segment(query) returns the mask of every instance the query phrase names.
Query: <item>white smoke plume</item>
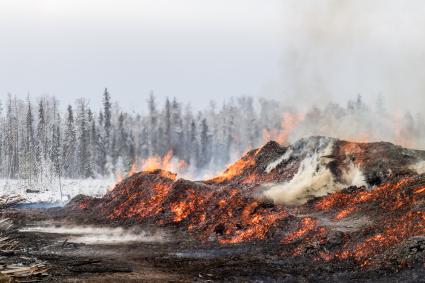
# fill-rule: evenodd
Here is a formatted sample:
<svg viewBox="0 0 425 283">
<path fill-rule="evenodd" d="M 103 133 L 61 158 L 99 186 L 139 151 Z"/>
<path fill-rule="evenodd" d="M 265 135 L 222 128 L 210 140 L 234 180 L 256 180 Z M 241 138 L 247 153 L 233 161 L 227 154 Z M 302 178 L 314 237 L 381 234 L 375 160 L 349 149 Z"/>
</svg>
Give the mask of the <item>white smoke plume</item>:
<svg viewBox="0 0 425 283">
<path fill-rule="evenodd" d="M 343 175 L 342 181 L 337 182 L 330 169 L 326 166 L 331 159 L 326 157 L 332 153 L 334 140 L 330 138 L 310 138 L 301 140 L 290 147 L 285 154 L 267 167 L 266 171 L 270 171 L 282 162 L 286 162 L 291 158 L 303 158 L 297 172 L 290 181 L 279 184 L 269 184 L 264 192 L 264 196 L 272 200 L 276 203 L 291 205 L 303 204 L 312 198 L 322 196 L 339 190 L 346 186 L 355 185 L 359 186 L 366 185 L 362 172 L 353 165 Z"/>
<path fill-rule="evenodd" d="M 411 166 L 410 168 L 415 171 L 419 174 L 424 174 L 425 172 L 425 161 L 421 161 Z"/>
<path fill-rule="evenodd" d="M 43 226 L 27 227 L 20 230 L 22 232 L 33 232 L 54 234 L 69 235 L 69 242 L 89 244 L 89 245 L 98 244 L 116 244 L 136 242 L 163 242 L 167 241 L 165 233 L 159 231 L 151 232 L 133 229 L 125 229 L 121 227 L 113 228 L 107 227 L 85 226 L 58 226 L 51 225 L 47 226 Z"/>
</svg>

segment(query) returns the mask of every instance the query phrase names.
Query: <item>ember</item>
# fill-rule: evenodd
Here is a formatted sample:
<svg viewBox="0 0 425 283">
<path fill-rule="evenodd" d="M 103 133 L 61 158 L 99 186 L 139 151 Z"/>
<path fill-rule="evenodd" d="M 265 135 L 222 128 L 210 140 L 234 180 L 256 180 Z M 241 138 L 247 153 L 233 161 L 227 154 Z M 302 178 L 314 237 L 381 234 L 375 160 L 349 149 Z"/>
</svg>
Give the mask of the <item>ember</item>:
<svg viewBox="0 0 425 283">
<path fill-rule="evenodd" d="M 222 175 L 207 181 L 195 182 L 181 179 L 177 180 L 173 174 L 163 170 L 137 173 L 119 183 L 115 189 L 99 200 L 80 199 L 78 206 L 72 203 L 67 206 L 75 212 L 79 209 L 90 210 L 111 221 L 131 221 L 135 223 L 152 223 L 163 226 L 175 226 L 188 232 L 199 241 L 211 241 L 226 245 L 254 241 L 267 241 L 277 244 L 283 255 L 295 257 L 309 254 L 313 260 L 321 259 L 326 261 L 353 260 L 362 268 L 375 266 L 387 256 L 388 251 L 402 245 L 406 239 L 425 235 L 425 216 L 423 210 L 425 191 L 425 178 L 410 168 L 425 160 L 425 152 L 403 149 L 388 143 L 354 143 L 319 137 L 312 137 L 298 142 L 288 147 L 281 147 L 272 142 L 259 149 L 248 152 L 243 158 L 230 166 Z M 289 206 L 285 206 L 289 191 L 295 189 L 303 191 L 303 201 Z M 272 195 L 286 201 L 274 203 L 267 192 L 270 183 L 283 185 L 286 190 L 278 190 Z M 361 174 L 363 182 L 357 183 L 347 177 L 353 168 L 359 171 L 354 174 Z M 324 180 L 325 190 L 317 186 L 316 180 Z M 326 179 L 317 179 L 322 172 L 326 172 Z M 312 167 L 308 174 L 303 171 L 308 165 Z"/>
</svg>

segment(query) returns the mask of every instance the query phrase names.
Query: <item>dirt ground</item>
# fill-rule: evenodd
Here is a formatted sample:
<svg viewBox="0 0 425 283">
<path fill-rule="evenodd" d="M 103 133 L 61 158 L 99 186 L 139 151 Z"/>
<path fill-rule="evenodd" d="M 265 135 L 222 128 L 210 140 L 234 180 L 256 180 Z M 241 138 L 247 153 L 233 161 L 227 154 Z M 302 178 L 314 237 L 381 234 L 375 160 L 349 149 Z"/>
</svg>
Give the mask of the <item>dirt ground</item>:
<svg viewBox="0 0 425 283">
<path fill-rule="evenodd" d="M 20 228 L 34 226 L 49 221 L 55 226 L 78 224 L 69 219 L 56 219 L 52 222 L 52 215 L 45 209 L 9 209 L 2 212 L 2 216 L 10 218 L 15 224 L 8 236 L 20 242 L 17 250 L 0 256 L 0 263 L 4 265 L 11 264 L 29 264 L 42 261 L 49 268 L 45 275 L 16 280 L 22 282 L 52 281 L 59 282 L 229 282 L 394 282 L 425 282 L 425 271 L 423 266 L 398 272 L 383 270 L 361 270 L 348 265 L 334 265 L 327 263 L 314 261 L 307 256 L 293 257 L 289 258 L 281 256 L 284 251 L 279 243 L 261 242 L 227 245 L 219 245 L 214 242 L 202 243 L 194 240 L 176 228 L 166 228 L 167 241 L 112 244 L 79 244 L 68 241 L 70 235 L 35 232 L 19 232 Z M 154 229 L 151 227 L 144 227 L 141 229 Z"/>
</svg>

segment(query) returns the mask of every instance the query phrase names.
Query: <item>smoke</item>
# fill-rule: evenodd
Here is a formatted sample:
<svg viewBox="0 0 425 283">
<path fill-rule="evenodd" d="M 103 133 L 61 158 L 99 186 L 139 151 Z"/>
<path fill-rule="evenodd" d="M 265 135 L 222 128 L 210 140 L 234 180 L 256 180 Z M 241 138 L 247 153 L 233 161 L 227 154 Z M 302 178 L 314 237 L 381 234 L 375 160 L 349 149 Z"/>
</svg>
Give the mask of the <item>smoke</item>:
<svg viewBox="0 0 425 283">
<path fill-rule="evenodd" d="M 421 161 L 411 166 L 410 168 L 415 171 L 419 174 L 424 174 L 425 172 L 425 161 Z"/>
<path fill-rule="evenodd" d="M 282 162 L 286 162 L 291 159 L 302 159 L 299 168 L 297 172 L 290 181 L 280 184 L 269 184 L 264 192 L 264 196 L 272 200 L 276 203 L 291 205 L 296 205 L 305 203 L 311 198 L 323 196 L 329 193 L 334 192 L 350 185 L 355 185 L 359 186 L 366 185 L 362 172 L 353 165 L 343 174 L 342 181 L 336 181 L 332 173 L 329 169 L 327 165 L 331 160 L 328 156 L 332 153 L 334 140 L 330 138 L 312 138 L 301 140 L 290 147 L 285 154 L 276 161 L 271 163 L 265 170 L 269 172 Z"/>
<path fill-rule="evenodd" d="M 34 227 L 27 227 L 19 231 L 24 232 L 32 232 L 56 234 L 71 235 L 68 239 L 71 242 L 78 243 L 82 243 L 90 245 L 99 244 L 117 244 L 135 242 L 163 242 L 167 241 L 166 236 L 163 232 L 157 231 L 150 233 L 144 230 L 130 229 L 125 229 L 120 227 L 114 228 L 106 227 L 84 226 L 38 226 Z"/>
<path fill-rule="evenodd" d="M 342 178 L 343 182 L 343 185 L 348 185 L 360 187 L 363 186 L 367 186 L 367 184 L 365 178 L 362 171 L 356 166 L 352 163 L 351 163 L 348 169 L 349 170 L 344 171 L 343 174 Z"/>
<path fill-rule="evenodd" d="M 420 112 L 425 105 L 425 70 L 422 66 L 425 62 L 425 35 L 422 31 L 425 27 L 425 2 L 414 0 L 408 2 L 395 0 L 320 0 L 298 0 L 296 1 L 285 1 L 284 8 L 285 17 L 284 32 L 285 45 L 282 54 L 282 73 L 280 81 L 275 89 L 288 105 L 307 107 L 314 105 L 322 106 L 331 101 L 340 103 L 357 94 L 362 94 L 368 104 L 372 103 L 380 93 L 389 104 L 391 111 L 404 111 L 408 109 Z"/>
<path fill-rule="evenodd" d="M 287 139 L 279 142 L 284 143 L 292 143 L 302 138 L 312 136 L 327 136 L 337 138 L 344 140 L 360 142 L 373 142 L 386 141 L 409 148 L 420 149 L 425 149 L 425 121 L 423 116 L 420 112 L 415 114 L 409 111 L 401 112 L 389 111 L 383 98 L 378 99 L 374 105 L 366 104 L 360 95 L 355 100 L 348 100 L 345 106 L 335 103 L 330 103 L 320 107 L 313 106 L 302 112 L 302 119 L 298 121 L 297 125 L 287 135 Z M 293 115 L 300 115 L 301 110 L 290 110 Z M 279 135 L 273 135 L 272 139 Z"/>
<path fill-rule="evenodd" d="M 276 160 L 272 162 L 267 166 L 265 171 L 266 171 L 267 174 L 271 172 L 273 170 L 280 164 L 289 160 L 289 159 L 293 153 L 293 151 L 292 147 L 291 147 L 286 150 L 285 154 L 284 154 Z"/>
</svg>

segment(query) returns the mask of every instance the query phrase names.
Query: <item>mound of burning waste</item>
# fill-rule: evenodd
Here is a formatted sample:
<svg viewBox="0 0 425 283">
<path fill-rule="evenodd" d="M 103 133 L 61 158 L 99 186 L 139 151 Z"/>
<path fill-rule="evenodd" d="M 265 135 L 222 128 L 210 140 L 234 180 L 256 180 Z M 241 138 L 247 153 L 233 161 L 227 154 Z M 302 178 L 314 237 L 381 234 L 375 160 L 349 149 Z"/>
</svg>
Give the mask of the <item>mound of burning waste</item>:
<svg viewBox="0 0 425 283">
<path fill-rule="evenodd" d="M 388 143 L 357 143 L 322 137 L 311 137 L 297 142 L 287 147 L 282 147 L 273 141 L 260 148 L 249 152 L 220 175 L 210 180 L 195 182 L 176 178 L 175 174 L 160 170 L 138 173 L 124 180 L 100 200 L 81 196 L 69 204 L 67 210 L 88 212 L 111 222 L 128 223 L 154 223 L 160 225 L 173 225 L 190 233 L 199 240 L 223 243 L 222 244 L 266 240 L 281 249 L 281 255 L 306 256 L 330 262 L 353 261 L 365 266 L 389 264 L 393 267 L 406 266 L 424 261 L 425 237 L 425 152 L 407 149 Z"/>
</svg>

